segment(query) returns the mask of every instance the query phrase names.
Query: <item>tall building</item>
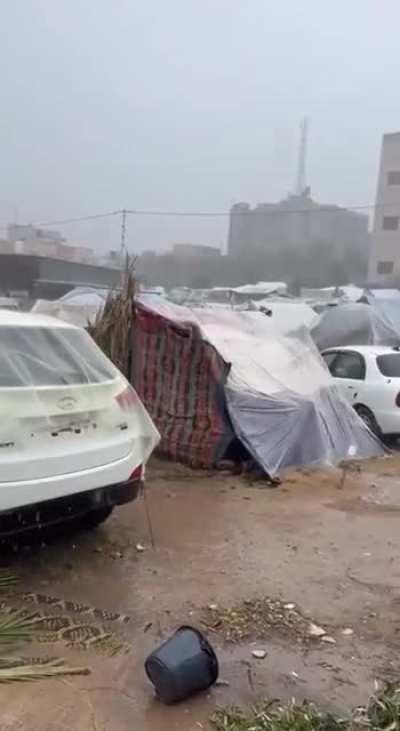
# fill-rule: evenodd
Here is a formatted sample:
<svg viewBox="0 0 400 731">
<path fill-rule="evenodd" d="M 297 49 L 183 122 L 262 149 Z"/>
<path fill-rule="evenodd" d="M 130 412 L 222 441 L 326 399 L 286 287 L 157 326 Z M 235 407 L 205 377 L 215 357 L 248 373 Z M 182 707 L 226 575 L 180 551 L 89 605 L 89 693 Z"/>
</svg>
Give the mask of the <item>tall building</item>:
<svg viewBox="0 0 400 731">
<path fill-rule="evenodd" d="M 400 132 L 383 135 L 378 179 L 372 238 L 372 244 L 369 264 L 368 279 L 371 284 L 400 284 Z"/>
<path fill-rule="evenodd" d="M 93 250 L 83 246 L 70 245 L 59 231 L 38 228 L 30 224 L 25 225 L 19 224 L 9 224 L 7 228 L 8 233 L 7 241 L 0 241 L 0 254 L 4 253 L 46 257 L 78 262 L 96 264 Z"/>
<path fill-rule="evenodd" d="M 248 203 L 238 203 L 231 208 L 228 241 L 228 254 L 237 257 L 245 256 L 251 252 L 264 252 L 293 247 L 300 248 L 315 244 L 333 248 L 339 260 L 349 250 L 367 258 L 369 247 L 368 216 L 334 205 L 321 205 L 311 198 L 310 191 L 307 187 L 303 193 L 292 195 L 277 203 L 263 203 L 251 208 Z"/>
<path fill-rule="evenodd" d="M 65 239 L 59 231 L 38 228 L 30 224 L 9 224 L 7 228 L 8 234 L 8 242 L 18 242 L 20 241 L 33 243 L 40 242 L 59 244 L 65 241 Z"/>
</svg>

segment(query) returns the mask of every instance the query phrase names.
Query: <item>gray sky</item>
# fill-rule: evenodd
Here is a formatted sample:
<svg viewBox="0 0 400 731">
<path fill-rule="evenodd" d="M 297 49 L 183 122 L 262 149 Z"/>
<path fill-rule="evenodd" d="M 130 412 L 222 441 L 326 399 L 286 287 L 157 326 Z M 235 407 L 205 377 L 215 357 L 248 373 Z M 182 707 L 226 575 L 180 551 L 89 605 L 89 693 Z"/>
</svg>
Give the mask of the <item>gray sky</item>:
<svg viewBox="0 0 400 731">
<path fill-rule="evenodd" d="M 315 197 L 320 201 L 355 205 L 374 202 L 381 133 L 400 130 L 399 57 L 400 0 L 167 0 L 67 0 L 17 0 L 3 4 L 0 49 L 2 110 L 0 117 L 2 148 L 0 172 L 0 226 L 17 217 L 19 222 L 61 219 L 128 207 L 139 209 L 222 211 L 239 199 L 254 203 L 281 198 L 293 187 L 299 122 L 304 113 L 311 119 L 307 175 Z M 173 241 L 219 244 L 226 241 L 227 219 L 158 219 L 134 217 L 129 219 L 128 240 L 130 250 L 155 249 L 166 250 Z M 118 220 L 61 226 L 71 242 L 90 244 L 100 251 L 118 245 Z"/>
</svg>

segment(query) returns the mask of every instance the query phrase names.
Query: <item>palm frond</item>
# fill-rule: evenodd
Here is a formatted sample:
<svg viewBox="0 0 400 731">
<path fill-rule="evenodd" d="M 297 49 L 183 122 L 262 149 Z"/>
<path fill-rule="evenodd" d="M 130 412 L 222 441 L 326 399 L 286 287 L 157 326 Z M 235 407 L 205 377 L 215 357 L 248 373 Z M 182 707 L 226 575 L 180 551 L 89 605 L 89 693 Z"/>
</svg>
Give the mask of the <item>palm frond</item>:
<svg viewBox="0 0 400 731">
<path fill-rule="evenodd" d="M 132 330 L 135 318 L 135 292 L 136 288 L 135 275 L 135 258 L 126 256 L 125 269 L 121 273 L 122 285 L 120 290 L 111 292 L 106 301 L 104 308 L 98 315 L 95 321 L 88 326 L 88 331 L 97 344 L 126 377 L 130 380 L 130 367 L 132 351 Z"/>
<path fill-rule="evenodd" d="M 7 589 L 16 585 L 18 581 L 18 577 L 14 575 L 9 573 L 8 571 L 0 570 L 0 591 Z"/>
<path fill-rule="evenodd" d="M 23 643 L 29 642 L 34 638 L 35 630 L 31 616 L 24 616 L 19 610 L 11 613 L 3 614 L 0 613 L 0 653 L 6 650 L 11 651 L 18 647 Z"/>
<path fill-rule="evenodd" d="M 15 681 L 23 681 L 38 680 L 53 677 L 69 675 L 86 675 L 90 673 L 90 669 L 86 667 L 75 667 L 56 662 L 42 663 L 37 663 L 28 665 L 23 662 L 21 664 L 7 667 L 0 667 L 0 683 L 7 683 Z"/>
<path fill-rule="evenodd" d="M 0 613 L 0 684 L 18 681 L 28 681 L 60 676 L 90 674 L 90 669 L 86 667 L 77 667 L 66 665 L 62 659 L 41 660 L 40 658 L 26 659 L 19 657 L 13 657 L 11 653 L 24 644 L 31 642 L 37 635 L 38 629 L 35 625 L 35 616 L 22 611 L 14 610 L 8 611 L 3 609 Z M 5 593 L 16 585 L 18 578 L 6 571 L 0 571 L 0 593 Z"/>
</svg>

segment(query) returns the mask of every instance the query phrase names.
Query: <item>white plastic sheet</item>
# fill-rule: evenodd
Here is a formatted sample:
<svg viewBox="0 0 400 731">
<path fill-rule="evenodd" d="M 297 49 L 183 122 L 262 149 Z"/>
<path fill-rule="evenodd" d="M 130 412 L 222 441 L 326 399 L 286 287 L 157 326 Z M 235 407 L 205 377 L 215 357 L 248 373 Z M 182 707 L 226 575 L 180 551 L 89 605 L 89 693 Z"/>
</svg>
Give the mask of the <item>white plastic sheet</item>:
<svg viewBox="0 0 400 731">
<path fill-rule="evenodd" d="M 0 465 L 0 482 L 16 482 L 28 478 L 39 479 L 66 474 L 72 471 L 87 470 L 123 460 L 130 452 L 132 465 L 144 464 L 159 440 L 159 435 L 142 403 L 122 375 L 106 357 L 84 330 L 47 317 L 0 311 L 0 443 L 13 446 L 2 450 Z M 119 427 L 122 420 L 126 427 L 123 431 Z"/>
<path fill-rule="evenodd" d="M 102 311 L 106 302 L 107 292 L 103 290 L 96 290 L 88 288 L 77 288 L 55 301 L 43 300 L 37 300 L 32 309 L 32 313 L 52 316 L 79 327 L 87 327 L 89 323 L 93 322 Z"/>
<path fill-rule="evenodd" d="M 277 301 L 266 298 L 252 303 L 254 310 L 260 310 L 264 309 L 270 312 L 274 324 L 280 332 L 285 333 L 297 330 L 302 327 L 311 327 L 318 322 L 318 316 L 314 310 L 305 302 L 295 301 Z"/>
<path fill-rule="evenodd" d="M 394 305 L 389 301 L 378 300 L 375 304 L 371 305 L 364 303 L 351 303 L 334 306 L 329 308 L 322 313 L 318 322 L 312 330 L 312 336 L 320 351 L 330 347 L 336 347 L 348 345 L 385 345 L 392 346 L 400 344 L 400 311 L 398 302 Z M 397 312 L 397 322 L 394 320 Z"/>
</svg>

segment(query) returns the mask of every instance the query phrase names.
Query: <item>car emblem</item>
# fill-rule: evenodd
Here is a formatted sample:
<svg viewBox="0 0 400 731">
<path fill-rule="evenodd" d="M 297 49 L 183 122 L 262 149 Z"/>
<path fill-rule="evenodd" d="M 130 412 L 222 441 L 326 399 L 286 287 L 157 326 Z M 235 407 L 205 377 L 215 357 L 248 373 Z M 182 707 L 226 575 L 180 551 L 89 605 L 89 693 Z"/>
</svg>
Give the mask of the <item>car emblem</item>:
<svg viewBox="0 0 400 731">
<path fill-rule="evenodd" d="M 64 397 L 57 402 L 57 406 L 64 411 L 71 411 L 75 406 L 77 402 L 74 398 L 70 397 Z"/>
</svg>

